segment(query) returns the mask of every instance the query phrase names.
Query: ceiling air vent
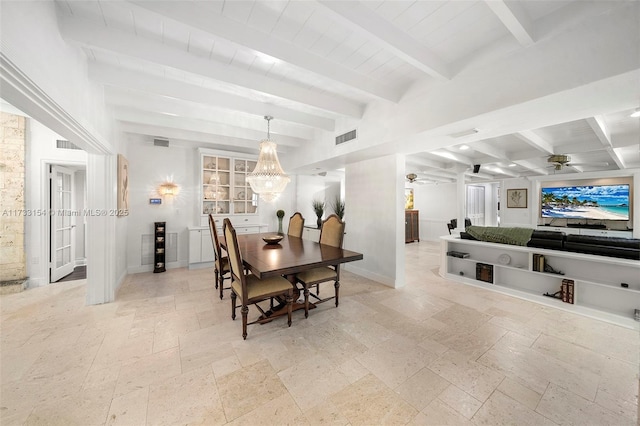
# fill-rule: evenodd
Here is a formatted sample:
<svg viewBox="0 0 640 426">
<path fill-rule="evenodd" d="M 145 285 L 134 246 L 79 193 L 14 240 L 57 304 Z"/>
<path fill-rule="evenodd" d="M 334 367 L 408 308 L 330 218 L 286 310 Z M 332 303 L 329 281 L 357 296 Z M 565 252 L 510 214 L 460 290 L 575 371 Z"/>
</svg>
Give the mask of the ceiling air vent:
<svg viewBox="0 0 640 426">
<path fill-rule="evenodd" d="M 67 140 L 56 140 L 56 147 L 60 149 L 64 149 L 81 150 L 81 148 Z"/>
<path fill-rule="evenodd" d="M 357 130 L 355 129 L 353 130 L 338 136 L 334 139 L 336 140 L 335 144 L 337 145 L 353 140 L 357 138 Z"/>
<path fill-rule="evenodd" d="M 163 139 L 159 139 L 155 138 L 154 141 L 154 146 L 167 147 L 169 147 L 169 140 Z"/>
</svg>

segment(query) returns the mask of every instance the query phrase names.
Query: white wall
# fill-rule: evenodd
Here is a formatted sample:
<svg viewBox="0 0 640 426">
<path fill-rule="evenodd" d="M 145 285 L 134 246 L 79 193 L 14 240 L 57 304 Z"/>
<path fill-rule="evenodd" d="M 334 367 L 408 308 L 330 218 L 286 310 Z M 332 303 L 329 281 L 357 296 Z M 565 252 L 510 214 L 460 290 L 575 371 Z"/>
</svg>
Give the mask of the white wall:
<svg viewBox="0 0 640 426">
<path fill-rule="evenodd" d="M 531 181 L 525 178 L 519 178 L 504 180 L 501 185 L 500 196 L 500 201 L 501 227 L 535 227 L 534 209 L 532 207 L 532 203 L 533 197 L 532 192 L 533 190 Z M 527 208 L 508 208 L 506 195 L 509 189 L 527 189 Z"/>
<path fill-rule="evenodd" d="M 363 253 L 363 260 L 345 265 L 346 269 L 392 287 L 402 287 L 405 283 L 405 254 L 404 231 L 405 227 L 404 206 L 404 155 L 392 155 L 347 165 L 345 176 L 345 199 L 348 206 L 348 218 L 346 225 L 345 248 Z"/>
<path fill-rule="evenodd" d="M 178 260 L 176 264 L 166 264 L 169 268 L 187 266 L 188 252 L 188 234 L 187 227 L 197 225 L 194 218 L 198 209 L 198 183 L 196 174 L 199 169 L 199 157 L 195 149 L 183 147 L 156 147 L 151 144 L 131 141 L 126 158 L 129 163 L 129 172 L 130 186 L 129 199 L 130 213 L 128 218 L 126 238 L 127 244 L 127 254 L 126 263 L 129 273 L 139 272 L 143 270 L 153 270 L 152 265 L 141 266 L 141 240 L 143 234 L 153 234 L 153 222 L 166 221 L 166 233 L 178 233 Z M 168 179 L 179 185 L 180 191 L 177 196 L 163 198 L 162 205 L 151 205 L 148 199 L 160 197 L 157 191 L 158 186 Z"/>
<path fill-rule="evenodd" d="M 324 178 L 320 176 L 299 175 L 297 178 L 296 203 L 296 209 L 302 214 L 305 219 L 305 226 L 316 227 L 317 217 L 312 207 L 312 201 L 317 200 L 325 202 L 325 212 L 322 218 L 326 218 L 330 213 L 330 209 L 327 196 L 327 184 Z"/>
<path fill-rule="evenodd" d="M 406 188 L 414 188 L 414 209 L 419 210 L 420 226 L 420 240 L 437 241 L 441 235 L 448 235 L 447 223 L 452 219 L 457 218 L 457 187 L 456 183 L 447 183 L 435 185 L 420 185 L 407 183 Z"/>
</svg>

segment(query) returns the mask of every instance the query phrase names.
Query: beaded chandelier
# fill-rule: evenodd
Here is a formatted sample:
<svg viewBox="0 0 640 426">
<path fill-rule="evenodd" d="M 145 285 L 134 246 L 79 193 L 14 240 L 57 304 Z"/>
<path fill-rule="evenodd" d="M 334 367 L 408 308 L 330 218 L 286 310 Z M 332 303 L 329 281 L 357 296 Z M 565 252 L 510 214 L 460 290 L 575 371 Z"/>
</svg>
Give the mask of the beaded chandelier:
<svg viewBox="0 0 640 426">
<path fill-rule="evenodd" d="M 286 186 L 290 181 L 289 177 L 283 170 L 279 162 L 276 149 L 276 144 L 270 140 L 270 121 L 274 118 L 270 116 L 264 116 L 267 121 L 268 125 L 267 139 L 261 141 L 260 146 L 260 151 L 257 164 L 254 170 L 248 174 L 247 179 L 253 191 L 258 194 L 265 202 L 270 202 L 276 199 L 284 190 Z"/>
</svg>

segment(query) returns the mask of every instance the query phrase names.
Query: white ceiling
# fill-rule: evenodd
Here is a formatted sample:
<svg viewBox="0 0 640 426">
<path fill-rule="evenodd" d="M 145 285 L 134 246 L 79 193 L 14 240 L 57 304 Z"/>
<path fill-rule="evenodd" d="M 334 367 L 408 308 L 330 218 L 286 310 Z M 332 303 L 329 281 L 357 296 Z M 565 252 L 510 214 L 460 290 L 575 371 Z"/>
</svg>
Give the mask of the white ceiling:
<svg viewBox="0 0 640 426">
<path fill-rule="evenodd" d="M 398 104 L 414 86 L 449 80 L 472 64 L 526 49 L 558 31 L 619 6 L 625 1 L 508 1 L 494 0 L 462 1 L 405 1 L 385 0 L 357 2 L 329 1 L 96 1 L 56 0 L 61 34 L 70 43 L 79 44 L 88 58 L 90 79 L 105 86 L 105 98 L 121 128 L 135 140 L 150 141 L 158 136 L 179 143 L 255 153 L 258 141 L 267 133 L 263 115 L 275 116 L 271 129 L 281 153 L 296 152 L 320 137 L 335 136 L 338 121 L 361 119 L 368 107 L 382 103 Z M 452 139 L 448 146 L 407 155 L 407 171 L 433 182 L 453 180 L 460 169 L 481 163 L 481 172 L 469 178 L 484 180 L 512 177 L 640 167 L 640 118 L 629 118 L 632 108 L 613 105 L 599 116 L 591 116 L 565 123 L 531 127 L 522 122 L 520 130 L 487 139 L 475 134 Z M 573 165 L 556 171 L 546 158 L 551 154 L 569 154 Z M 342 164 L 322 163 L 323 169 L 339 168 Z"/>
</svg>

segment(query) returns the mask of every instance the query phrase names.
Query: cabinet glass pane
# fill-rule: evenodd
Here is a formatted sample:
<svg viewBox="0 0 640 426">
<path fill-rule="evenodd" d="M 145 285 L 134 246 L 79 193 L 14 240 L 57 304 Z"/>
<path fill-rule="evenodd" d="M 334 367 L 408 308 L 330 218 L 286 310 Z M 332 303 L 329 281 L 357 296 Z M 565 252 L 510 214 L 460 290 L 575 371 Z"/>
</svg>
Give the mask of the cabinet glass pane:
<svg viewBox="0 0 640 426">
<path fill-rule="evenodd" d="M 216 157 L 207 156 L 203 156 L 203 168 L 212 170 L 217 168 Z"/>
<path fill-rule="evenodd" d="M 229 171 L 230 169 L 230 159 L 226 158 L 222 158 L 218 157 L 218 170 L 224 170 Z"/>
<path fill-rule="evenodd" d="M 238 201 L 234 202 L 234 213 L 238 214 L 242 214 L 246 213 L 245 202 L 236 202 Z"/>
<path fill-rule="evenodd" d="M 234 171 L 237 172 L 247 172 L 247 170 L 246 161 L 242 160 L 234 160 Z"/>
</svg>

